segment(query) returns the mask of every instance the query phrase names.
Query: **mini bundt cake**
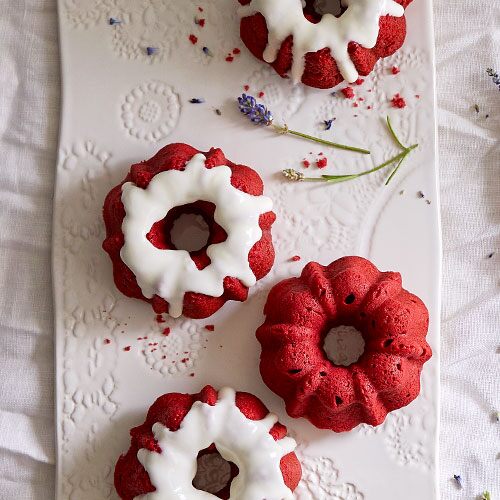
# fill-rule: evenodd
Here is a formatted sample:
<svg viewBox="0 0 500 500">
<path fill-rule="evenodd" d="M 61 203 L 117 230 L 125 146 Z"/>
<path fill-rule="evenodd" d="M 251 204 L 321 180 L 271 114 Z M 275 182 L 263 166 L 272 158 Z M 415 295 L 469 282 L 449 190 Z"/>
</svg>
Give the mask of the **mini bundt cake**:
<svg viewBox="0 0 500 500">
<path fill-rule="evenodd" d="M 203 154 L 189 145 L 172 144 L 163 148 L 150 160 L 132 166 L 126 178 L 106 196 L 103 212 L 106 229 L 106 238 L 102 246 L 112 259 L 115 284 L 127 296 L 150 302 L 157 314 L 167 313 L 174 317 L 206 318 L 214 313 L 228 300 L 245 301 L 248 294 L 248 288 L 270 271 L 274 261 L 271 227 L 275 219 L 271 200 L 263 195 L 263 183 L 259 175 L 251 168 L 230 162 L 219 148 Z M 176 249 L 170 233 L 176 218 L 185 213 L 199 214 L 204 218 L 209 230 L 209 237 L 205 246 L 196 252 Z"/>
<path fill-rule="evenodd" d="M 417 397 L 420 391 L 420 375 L 423 365 L 431 356 L 431 349 L 426 341 L 429 320 L 427 308 L 419 298 L 403 289 L 400 273 L 381 272 L 369 261 L 360 257 L 344 257 L 325 267 L 313 262 L 306 265 L 300 277 L 283 280 L 271 290 L 264 310 L 266 317 L 265 322 L 256 332 L 262 347 L 260 369 L 264 382 L 285 401 L 288 414 L 293 417 L 306 417 L 318 428 L 330 429 L 336 432 L 348 431 L 363 422 L 375 426 L 381 424 L 389 412 L 407 405 Z M 330 361 L 323 347 L 325 338 L 330 330 L 341 325 L 352 326 L 360 332 L 365 342 L 364 352 L 356 362 L 348 366 L 339 366 Z"/>
<path fill-rule="evenodd" d="M 277 421 L 277 417 L 269 412 L 262 402 L 251 394 L 227 388 L 218 391 L 207 385 L 199 394 L 168 393 L 158 398 L 149 410 L 144 424 L 131 430 L 131 445 L 127 453 L 120 457 L 116 465 L 114 479 L 116 491 L 122 500 L 132 500 L 140 496 L 155 492 L 164 498 L 171 498 L 174 493 L 176 498 L 205 499 L 209 496 L 193 486 L 197 468 L 197 459 L 204 455 L 219 452 L 231 465 L 230 481 L 219 491 L 213 493 L 219 498 L 261 498 L 261 494 L 269 500 L 293 499 L 292 491 L 298 486 L 302 473 L 300 464 L 293 450 L 296 445 L 295 441 L 287 436 L 287 429 Z"/>
<path fill-rule="evenodd" d="M 411 0 L 342 0 L 341 15 L 337 17 L 330 13 L 321 15 L 316 8 L 316 0 L 239 0 L 240 5 L 240 35 L 242 40 L 254 56 L 270 64 L 281 77 L 290 75 L 295 83 L 302 81 L 305 85 L 324 89 L 333 87 L 345 80 L 351 83 L 357 80 L 360 75 L 365 76 L 369 74 L 378 60 L 391 55 L 403 45 L 406 35 L 406 23 L 403 10 L 410 4 Z"/>
</svg>

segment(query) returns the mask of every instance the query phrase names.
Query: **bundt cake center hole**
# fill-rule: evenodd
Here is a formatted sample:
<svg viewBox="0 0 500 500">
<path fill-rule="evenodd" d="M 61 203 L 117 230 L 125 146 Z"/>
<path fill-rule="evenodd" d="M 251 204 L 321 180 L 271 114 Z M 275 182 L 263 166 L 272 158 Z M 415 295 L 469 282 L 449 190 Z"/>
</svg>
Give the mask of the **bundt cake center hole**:
<svg viewBox="0 0 500 500">
<path fill-rule="evenodd" d="M 342 325 L 330 329 L 326 334 L 323 345 L 323 350 L 330 361 L 335 365 L 344 366 L 348 366 L 358 361 L 365 349 L 365 342 L 361 332 L 352 326 Z"/>
<path fill-rule="evenodd" d="M 210 235 L 209 227 L 207 222 L 204 217 L 198 214 L 190 213 L 186 213 L 180 215 L 173 223 L 170 233 L 172 243 L 178 250 L 185 250 L 189 252 L 195 252 L 200 250 L 206 246 Z"/>
<path fill-rule="evenodd" d="M 197 460 L 197 471 L 192 483 L 196 489 L 212 494 L 220 498 L 229 498 L 230 487 L 233 479 L 237 476 L 239 471 L 237 466 L 232 462 L 225 460 L 213 444 L 210 447 L 199 452 Z"/>
<path fill-rule="evenodd" d="M 154 223 L 147 235 L 148 240 L 158 249 L 167 250 L 183 250 L 188 251 L 198 267 L 202 268 L 211 262 L 206 253 L 206 249 L 209 245 L 224 242 L 227 238 L 227 232 L 213 219 L 216 207 L 212 202 L 198 201 L 171 209 L 163 219 Z"/>
<path fill-rule="evenodd" d="M 342 5 L 341 0 L 306 0 L 304 8 L 304 16 L 310 21 L 314 23 L 318 23 L 325 14 L 330 14 L 336 17 L 340 17 L 346 9 Z"/>
</svg>

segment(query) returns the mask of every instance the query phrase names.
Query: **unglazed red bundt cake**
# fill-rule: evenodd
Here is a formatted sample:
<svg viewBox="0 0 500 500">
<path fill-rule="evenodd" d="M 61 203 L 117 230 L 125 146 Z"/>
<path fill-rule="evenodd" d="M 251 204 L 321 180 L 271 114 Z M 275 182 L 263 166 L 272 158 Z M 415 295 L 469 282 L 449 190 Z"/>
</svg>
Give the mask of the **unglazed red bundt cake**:
<svg viewBox="0 0 500 500">
<path fill-rule="evenodd" d="M 418 396 L 420 389 L 420 375 L 423 365 L 431 356 L 431 349 L 426 341 L 429 320 L 426 306 L 418 297 L 403 289 L 400 273 L 381 272 L 368 260 L 358 257 L 344 257 L 325 267 L 313 262 L 306 265 L 300 277 L 283 280 L 271 290 L 265 308 L 266 321 L 256 332 L 262 347 L 260 370 L 264 381 L 274 392 L 283 398 L 290 417 L 307 417 L 315 426 L 339 432 L 347 431 L 362 423 L 380 425 L 389 412 L 407 405 Z M 360 332 L 365 342 L 364 352 L 356 362 L 346 367 L 336 365 L 329 360 L 323 348 L 324 339 L 331 329 L 342 325 L 352 326 Z"/>
<path fill-rule="evenodd" d="M 271 227 L 275 219 L 271 200 L 263 195 L 263 183 L 259 175 L 247 166 L 235 164 L 228 160 L 220 149 L 213 149 L 203 154 L 191 146 L 183 144 L 172 144 L 163 148 L 150 160 L 134 165 L 123 182 L 111 190 L 105 201 L 103 212 L 107 235 L 102 247 L 111 257 L 116 286 L 125 295 L 150 302 L 156 314 L 167 313 L 174 317 L 206 318 L 214 313 L 228 300 L 245 301 L 249 287 L 268 273 L 274 261 Z M 203 216 L 209 228 L 208 242 L 201 250 L 192 252 L 177 249 L 172 241 L 170 232 L 176 219 L 185 212 Z"/>
<path fill-rule="evenodd" d="M 410 4 L 412 0 L 351 0 L 342 2 L 341 15 L 337 17 L 330 13 L 320 15 L 316 7 L 317 0 L 306 0 L 304 8 L 302 0 L 238 0 L 240 4 L 240 35 L 242 40 L 254 56 L 270 64 L 281 77 L 289 76 L 296 82 L 300 81 L 309 86 L 319 88 L 331 88 L 343 81 L 354 82 L 360 75 L 364 76 L 369 74 L 378 60 L 392 54 L 403 45 L 406 35 L 406 23 L 403 10 Z"/>
<path fill-rule="evenodd" d="M 127 453 L 121 456 L 116 464 L 114 480 L 118 495 L 124 500 L 131 500 L 155 491 L 162 498 L 171 498 L 173 493 L 176 498 L 207 499 L 207 493 L 203 493 L 192 485 L 197 469 L 197 457 L 218 452 L 231 464 L 231 482 L 214 494 L 219 498 L 260 498 L 256 493 L 269 500 L 293 499 L 292 492 L 297 486 L 302 474 L 300 463 L 293 451 L 296 445 L 295 441 L 287 436 L 287 430 L 256 396 L 243 392 L 236 392 L 228 387 L 217 392 L 212 386 L 207 386 L 198 394 L 169 393 L 159 397 L 149 410 L 144 424 L 131 430 L 131 445 Z"/>
</svg>

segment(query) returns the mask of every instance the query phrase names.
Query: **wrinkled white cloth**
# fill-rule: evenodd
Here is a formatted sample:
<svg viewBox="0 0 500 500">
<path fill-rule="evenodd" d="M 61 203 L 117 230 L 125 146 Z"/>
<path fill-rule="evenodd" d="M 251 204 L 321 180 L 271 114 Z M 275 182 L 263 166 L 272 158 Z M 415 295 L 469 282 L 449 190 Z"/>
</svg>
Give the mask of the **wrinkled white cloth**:
<svg viewBox="0 0 500 500">
<path fill-rule="evenodd" d="M 436 0 L 434 8 L 437 55 L 441 197 L 444 252 L 442 354 L 442 387 L 440 455 L 440 483 L 443 499 L 474 499 L 487 488 L 494 499 L 500 498 L 500 424 L 494 422 L 493 412 L 500 409 L 500 92 L 484 70 L 491 66 L 500 71 L 500 0 Z M 50 251 L 52 204 L 60 104 L 56 0 L 0 0 L 0 281 L 2 288 L 0 303 L 0 499 L 48 499 L 54 496 L 54 417 L 53 330 Z M 464 489 L 460 492 L 452 478 L 454 473 L 461 475 Z"/>
</svg>

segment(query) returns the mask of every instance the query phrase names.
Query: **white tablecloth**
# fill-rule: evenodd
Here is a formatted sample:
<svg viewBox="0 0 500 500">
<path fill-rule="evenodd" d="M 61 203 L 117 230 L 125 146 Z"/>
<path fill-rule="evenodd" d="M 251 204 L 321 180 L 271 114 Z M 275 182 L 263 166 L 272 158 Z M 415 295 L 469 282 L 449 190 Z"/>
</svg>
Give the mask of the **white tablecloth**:
<svg viewBox="0 0 500 500">
<path fill-rule="evenodd" d="M 493 499 L 500 499 L 500 423 L 495 423 L 493 414 L 500 406 L 500 91 L 486 74 L 486 67 L 496 67 L 500 72 L 500 0 L 435 0 L 439 120 L 440 174 L 444 251 L 442 355 L 442 404 L 440 450 L 440 480 L 443 499 L 474 499 L 485 489 L 489 489 Z M 52 203 L 60 103 L 56 0 L 0 0 L 0 281 L 3 289 L 0 300 L 0 499 L 48 499 L 54 496 L 54 459 L 53 336 L 50 250 Z M 452 474 L 461 474 L 464 490 L 459 491 Z"/>
</svg>

